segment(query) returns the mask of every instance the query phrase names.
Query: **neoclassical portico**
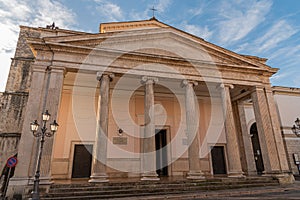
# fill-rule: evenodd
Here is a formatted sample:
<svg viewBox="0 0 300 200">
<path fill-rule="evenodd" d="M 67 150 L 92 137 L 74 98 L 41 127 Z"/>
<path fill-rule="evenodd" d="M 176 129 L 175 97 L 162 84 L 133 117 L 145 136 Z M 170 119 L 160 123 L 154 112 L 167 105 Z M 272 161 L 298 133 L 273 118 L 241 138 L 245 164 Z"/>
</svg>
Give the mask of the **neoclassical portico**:
<svg viewBox="0 0 300 200">
<path fill-rule="evenodd" d="M 179 177 L 186 179 L 203 179 L 220 174 L 233 178 L 258 175 L 256 157 L 259 152 L 264 168 L 262 175 L 276 177 L 284 181 L 289 179 L 289 168 L 280 131 L 279 121 L 270 85 L 269 79 L 277 70 L 266 65 L 265 60 L 255 57 L 240 55 L 212 44 L 200 38 L 195 37 L 160 22 L 154 19 L 137 22 L 124 22 L 102 25 L 98 34 L 85 34 L 63 30 L 46 30 L 60 32 L 49 37 L 45 34 L 39 38 L 26 38 L 36 58 L 34 63 L 31 67 L 32 71 L 29 95 L 19 148 L 19 163 L 11 183 L 11 191 L 21 191 L 25 187 L 30 188 L 36 156 L 36 144 L 28 126 L 44 109 L 48 109 L 54 119 L 57 119 L 60 126 L 54 140 L 47 140 L 42 163 L 42 178 L 48 187 L 55 180 L 72 180 L 78 178 L 72 174 L 75 169 L 87 168 L 92 172 L 81 177 L 92 183 L 103 183 L 115 178 L 137 178 L 142 181 L 159 181 L 162 176 Z M 260 150 L 254 152 L 253 138 L 249 131 L 252 123 L 256 123 Z M 157 162 L 167 163 L 164 173 L 158 174 Z M 94 150 L 90 152 L 81 147 L 87 147 Z M 161 153 L 158 158 L 157 150 Z M 222 165 L 221 169 L 215 167 Z"/>
</svg>

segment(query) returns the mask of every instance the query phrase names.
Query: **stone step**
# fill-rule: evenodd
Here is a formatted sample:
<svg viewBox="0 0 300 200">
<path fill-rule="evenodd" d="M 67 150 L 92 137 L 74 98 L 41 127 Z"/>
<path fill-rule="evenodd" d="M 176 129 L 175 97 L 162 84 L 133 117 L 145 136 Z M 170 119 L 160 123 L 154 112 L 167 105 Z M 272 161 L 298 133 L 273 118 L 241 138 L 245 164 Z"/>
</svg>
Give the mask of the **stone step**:
<svg viewBox="0 0 300 200">
<path fill-rule="evenodd" d="M 157 181 L 150 181 L 150 183 L 152 183 L 156 185 L 163 185 L 167 183 L 183 183 L 200 182 L 204 182 L 208 183 L 213 182 L 213 183 L 220 182 L 224 183 L 225 182 L 233 182 L 248 181 L 252 182 L 257 181 L 263 181 L 268 182 L 273 181 L 277 181 L 270 177 L 248 177 L 244 178 L 235 178 L 237 179 L 231 178 L 211 178 L 203 180 L 197 181 L 188 180 L 184 179 L 182 180 L 168 181 L 161 181 L 163 180 Z M 50 187 L 53 188 L 69 188 L 88 187 L 97 186 L 101 185 L 106 186 L 118 186 L 131 185 L 129 186 L 138 185 L 149 185 L 149 181 L 136 181 L 134 182 L 116 182 L 102 183 L 96 184 L 85 182 L 87 183 L 73 184 L 54 184 Z"/>
<path fill-rule="evenodd" d="M 244 179 L 219 179 L 205 180 L 193 181 L 187 180 L 177 181 L 159 182 L 161 181 L 147 182 L 134 182 L 112 183 L 107 183 L 93 184 L 89 183 L 73 184 L 55 184 L 51 186 L 51 190 L 68 190 L 81 188 L 84 190 L 89 190 L 89 189 L 93 190 L 95 188 L 99 189 L 100 186 L 103 189 L 124 188 L 141 187 L 145 186 L 147 187 L 152 184 L 153 185 L 157 186 L 166 185 L 174 185 L 183 184 L 187 185 L 192 184 L 190 185 L 198 184 L 196 185 L 203 184 L 219 184 L 217 183 L 224 184 L 228 183 L 230 184 L 246 182 L 249 183 L 272 182 L 272 181 L 277 182 L 277 180 L 273 180 L 272 178 L 246 178 Z"/>
<path fill-rule="evenodd" d="M 278 181 L 274 180 L 267 180 L 269 181 L 261 180 L 240 180 L 238 181 L 226 181 L 220 182 L 208 181 L 188 182 L 172 182 L 168 183 L 160 184 L 153 182 L 149 182 L 146 184 L 132 184 L 128 183 L 121 185 L 107 185 L 103 184 L 97 185 L 74 185 L 70 187 L 66 186 L 55 187 L 51 187 L 52 192 L 53 191 L 66 191 L 75 189 L 75 190 L 79 189 L 86 190 L 93 190 L 97 189 L 97 190 L 101 189 L 103 190 L 110 189 L 108 190 L 115 189 L 124 189 L 150 187 L 148 186 L 159 187 L 171 186 L 169 187 L 186 185 L 187 186 L 192 185 L 197 185 L 218 184 L 224 184 L 253 183 L 276 182 Z"/>
<path fill-rule="evenodd" d="M 271 186 L 278 185 L 278 181 L 268 178 L 263 177 L 261 178 L 255 178 L 233 179 L 215 179 L 199 181 L 194 181 L 184 180 L 180 181 L 158 182 L 139 182 L 107 183 L 98 185 L 85 183 L 86 184 L 73 184 L 55 185 L 51 186 L 49 193 L 42 196 L 41 199 L 95 199 L 116 198 L 125 197 L 140 196 L 170 194 L 176 194 L 185 192 L 214 190 L 227 189 L 249 187 L 258 187 Z"/>
<path fill-rule="evenodd" d="M 229 185 L 224 186 L 220 185 L 208 186 L 196 186 L 188 188 L 176 189 L 170 189 L 166 190 L 162 188 L 158 188 L 151 190 L 142 190 L 126 191 L 128 190 L 120 191 L 114 191 L 98 192 L 96 191 L 92 193 L 90 192 L 83 193 L 81 192 L 68 194 L 63 196 L 60 194 L 61 195 L 56 195 L 45 197 L 47 196 L 40 198 L 46 200 L 50 199 L 54 200 L 63 199 L 72 199 L 76 200 L 81 199 L 104 199 L 119 198 L 126 197 L 141 196 L 156 195 L 177 194 L 181 194 L 196 191 L 220 190 L 225 189 L 231 189 L 255 187 L 259 187 L 274 186 L 279 184 L 277 183 L 270 183 L 266 184 L 257 184 L 255 185 L 251 184 Z"/>
</svg>

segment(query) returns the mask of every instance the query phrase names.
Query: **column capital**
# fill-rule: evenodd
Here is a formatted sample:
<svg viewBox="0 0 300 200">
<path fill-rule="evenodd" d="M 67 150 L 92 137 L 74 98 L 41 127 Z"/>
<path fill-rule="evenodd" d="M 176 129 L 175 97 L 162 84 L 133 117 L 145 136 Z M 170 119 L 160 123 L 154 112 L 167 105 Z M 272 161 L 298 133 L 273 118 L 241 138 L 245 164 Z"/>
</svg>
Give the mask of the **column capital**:
<svg viewBox="0 0 300 200">
<path fill-rule="evenodd" d="M 264 86 L 260 85 L 256 86 L 255 85 L 251 91 L 251 93 L 255 93 L 257 91 L 262 91 L 266 88 Z"/>
<path fill-rule="evenodd" d="M 190 80 L 186 80 L 186 79 L 181 82 L 181 87 L 186 87 L 188 85 L 192 85 L 192 87 L 199 85 L 198 84 L 198 82 L 196 81 Z"/>
<path fill-rule="evenodd" d="M 40 72 L 44 73 L 47 69 L 47 66 L 42 65 L 38 65 L 34 64 L 32 66 L 32 71 L 35 72 Z"/>
<path fill-rule="evenodd" d="M 234 88 L 234 85 L 232 84 L 222 83 L 218 85 L 217 88 L 219 89 L 223 89 L 227 88 L 232 89 Z"/>
<path fill-rule="evenodd" d="M 111 82 L 115 76 L 114 73 L 104 72 L 97 72 L 97 80 L 100 81 L 101 81 L 102 77 L 104 76 L 108 76 Z"/>
<path fill-rule="evenodd" d="M 156 77 L 147 76 L 143 76 L 141 80 L 141 84 L 145 85 L 146 84 L 154 84 L 158 82 L 158 78 Z"/>
<path fill-rule="evenodd" d="M 48 70 L 50 70 L 52 74 L 53 73 L 63 73 L 65 76 L 66 72 L 66 68 L 65 67 L 53 66 L 49 66 L 45 69 Z"/>
</svg>

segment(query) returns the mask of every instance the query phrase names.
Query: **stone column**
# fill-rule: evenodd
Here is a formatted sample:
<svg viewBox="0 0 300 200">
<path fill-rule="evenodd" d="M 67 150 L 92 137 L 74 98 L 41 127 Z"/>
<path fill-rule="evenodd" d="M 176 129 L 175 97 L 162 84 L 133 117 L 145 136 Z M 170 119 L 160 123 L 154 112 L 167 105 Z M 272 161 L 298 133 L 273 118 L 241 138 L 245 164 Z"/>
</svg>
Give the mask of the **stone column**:
<svg viewBox="0 0 300 200">
<path fill-rule="evenodd" d="M 153 89 L 154 84 L 158 82 L 158 79 L 154 77 L 149 77 L 143 76 L 142 79 L 141 83 L 145 86 L 144 109 L 145 127 L 143 141 L 143 149 L 142 168 L 142 172 L 143 172 L 141 180 L 146 181 L 152 181 L 159 180 L 158 176 L 156 172 L 156 159 L 155 136 L 155 117 L 154 108 L 154 87 Z"/>
<path fill-rule="evenodd" d="M 266 97 L 265 92 L 263 87 L 256 87 L 253 93 L 252 94 L 252 98 L 255 116 L 259 136 L 261 145 L 262 155 L 264 163 L 265 173 L 268 174 L 273 174 L 280 173 L 280 165 L 277 151 L 273 133 L 272 122 L 271 120 L 269 111 Z"/>
<path fill-rule="evenodd" d="M 186 132 L 189 146 L 188 150 L 189 164 L 189 170 L 187 178 L 190 179 L 204 179 L 203 173 L 202 173 L 200 165 L 199 146 L 199 141 L 198 137 L 199 133 L 199 110 L 197 105 L 198 103 L 193 87 L 199 84 L 195 81 L 191 81 L 185 80 L 182 83 L 182 87 L 185 87 L 185 98 L 186 120 Z"/>
<path fill-rule="evenodd" d="M 240 153 L 237 136 L 237 133 L 234 119 L 232 106 L 230 94 L 230 89 L 233 89 L 233 85 L 221 84 L 220 86 L 222 99 L 224 118 L 225 122 L 226 140 L 227 144 L 226 147 L 227 151 L 228 167 L 228 176 L 231 177 L 243 177 L 243 170 L 242 172 Z"/>
<path fill-rule="evenodd" d="M 237 112 L 237 118 L 236 116 L 237 122 L 240 126 L 239 125 L 240 130 L 241 140 L 244 156 L 243 154 L 245 164 L 245 168 L 244 172 L 247 172 L 247 175 L 255 175 L 257 174 L 252 145 L 251 136 L 248 130 L 247 124 L 245 111 L 244 102 L 240 101 L 241 102 L 236 102 L 233 107 Z"/>
<path fill-rule="evenodd" d="M 290 172 L 288 164 L 287 157 L 284 145 L 283 138 L 281 132 L 279 118 L 273 94 L 272 89 L 268 87 L 266 87 L 265 92 L 266 90 L 267 105 L 268 103 L 270 117 L 271 119 L 274 137 L 278 155 L 281 171 L 286 173 L 289 172 Z"/>
<path fill-rule="evenodd" d="M 108 129 L 109 107 L 109 83 L 115 75 L 104 73 L 97 72 L 97 80 L 100 81 L 100 90 L 98 103 L 97 122 L 97 127 L 95 140 L 95 144 L 93 153 L 92 172 L 89 182 L 98 183 L 105 182 L 109 182 L 108 177 L 106 173 L 107 149 Z"/>
</svg>

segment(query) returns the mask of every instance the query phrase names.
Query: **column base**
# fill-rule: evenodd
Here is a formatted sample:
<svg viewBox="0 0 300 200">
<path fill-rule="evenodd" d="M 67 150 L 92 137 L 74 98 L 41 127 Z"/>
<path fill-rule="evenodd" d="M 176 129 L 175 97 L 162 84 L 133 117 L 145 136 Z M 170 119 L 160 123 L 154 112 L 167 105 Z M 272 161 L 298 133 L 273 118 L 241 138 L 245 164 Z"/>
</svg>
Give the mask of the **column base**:
<svg viewBox="0 0 300 200">
<path fill-rule="evenodd" d="M 256 170 L 254 171 L 249 171 L 245 174 L 248 176 L 257 176 L 258 174 Z"/>
<path fill-rule="evenodd" d="M 294 178 L 293 174 L 284 173 L 276 176 L 275 177 L 279 182 L 281 184 L 293 184 L 295 182 L 295 178 Z"/>
<path fill-rule="evenodd" d="M 92 183 L 104 183 L 109 182 L 109 181 L 108 177 L 106 173 L 100 173 L 98 174 L 94 174 L 90 176 L 90 180 L 87 182 Z"/>
<path fill-rule="evenodd" d="M 16 195 L 17 196 L 22 197 L 22 199 L 30 199 L 32 195 L 33 186 L 34 180 L 33 178 L 23 177 L 12 177 L 10 180 L 8 189 L 6 195 L 8 198 L 9 199 L 14 199 Z M 40 177 L 39 188 L 39 193 L 41 194 L 50 192 L 49 191 L 50 187 L 53 182 L 51 181 L 51 177 Z"/>
<path fill-rule="evenodd" d="M 229 172 L 228 175 L 229 178 L 244 178 L 245 176 L 244 177 L 243 172 Z"/>
<path fill-rule="evenodd" d="M 157 174 L 156 172 L 151 172 L 147 173 L 143 173 L 142 175 L 142 178 L 139 180 L 144 181 L 159 181 L 160 179 Z"/>
<path fill-rule="evenodd" d="M 192 180 L 204 180 L 205 178 L 204 174 L 202 173 L 204 172 L 199 171 L 201 172 L 188 172 L 187 177 L 185 178 Z"/>
<path fill-rule="evenodd" d="M 274 177 L 272 178 L 277 179 L 280 184 L 291 184 L 295 182 L 295 179 L 293 174 L 289 173 L 283 173 L 277 174 L 279 173 L 275 173 L 271 174 L 270 173 L 262 175 L 268 177 Z"/>
</svg>

